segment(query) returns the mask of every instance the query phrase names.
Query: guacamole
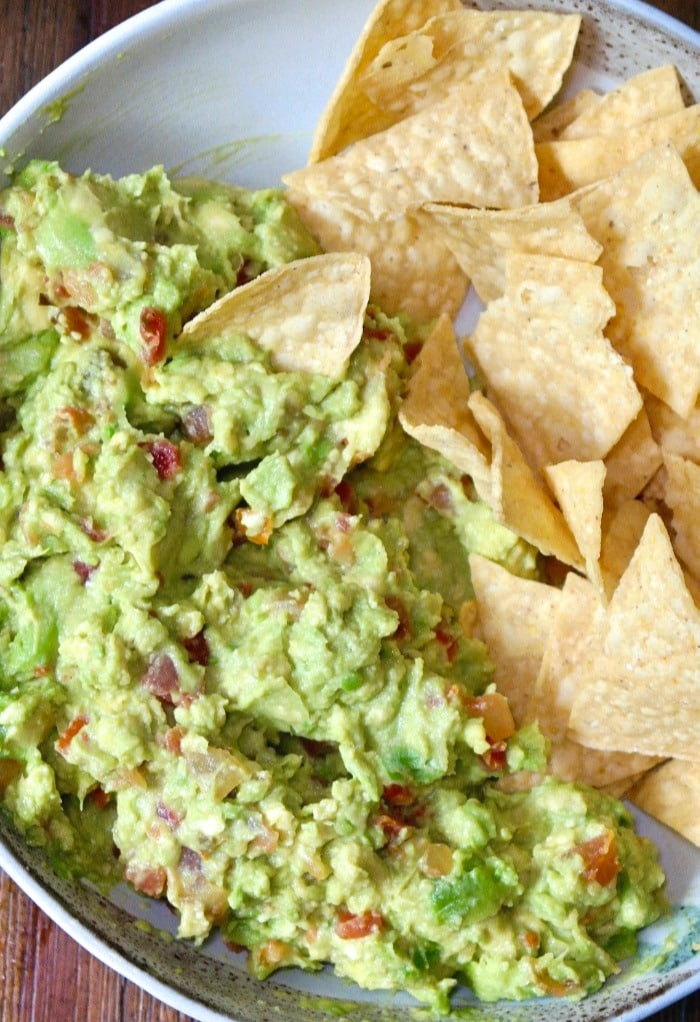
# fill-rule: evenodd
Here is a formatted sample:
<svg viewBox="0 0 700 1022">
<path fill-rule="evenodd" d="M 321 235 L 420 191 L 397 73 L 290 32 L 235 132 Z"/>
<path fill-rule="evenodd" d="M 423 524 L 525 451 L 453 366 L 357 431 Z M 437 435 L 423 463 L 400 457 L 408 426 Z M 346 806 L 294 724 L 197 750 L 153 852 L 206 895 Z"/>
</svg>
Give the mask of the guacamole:
<svg viewBox="0 0 700 1022">
<path fill-rule="evenodd" d="M 516 731 L 507 702 L 494 688 L 488 652 L 477 638 L 468 556 L 475 551 L 524 576 L 537 577 L 538 553 L 499 524 L 456 468 L 403 433 L 396 416 L 422 329 L 368 305 L 361 341 L 340 377 L 275 369 L 268 353 L 244 335 L 213 336 L 207 346 L 188 344 L 182 325 L 221 296 L 268 270 L 320 251 L 280 192 L 168 178 L 160 167 L 118 180 L 92 173 L 71 176 L 54 163 L 33 161 L 0 196 L 0 799 L 26 840 L 43 845 L 59 870 L 106 885 L 122 878 L 145 895 L 166 899 L 178 912 L 180 936 L 201 943 L 216 926 L 232 946 L 248 949 L 249 969 L 261 978 L 286 965 L 316 970 L 326 963 L 365 988 L 407 991 L 442 1012 L 458 982 L 485 999 L 585 994 L 598 988 L 633 946 L 635 931 L 659 916 L 663 878 L 650 843 L 636 835 L 626 807 L 601 792 L 544 777 L 547 748 L 535 724 Z"/>
</svg>

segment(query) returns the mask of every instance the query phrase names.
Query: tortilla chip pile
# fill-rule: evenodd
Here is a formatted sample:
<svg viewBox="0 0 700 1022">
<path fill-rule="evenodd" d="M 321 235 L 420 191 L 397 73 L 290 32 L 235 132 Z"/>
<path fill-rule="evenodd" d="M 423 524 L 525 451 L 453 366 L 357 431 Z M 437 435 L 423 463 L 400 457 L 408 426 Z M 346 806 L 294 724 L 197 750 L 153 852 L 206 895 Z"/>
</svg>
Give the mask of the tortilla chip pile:
<svg viewBox="0 0 700 1022">
<path fill-rule="evenodd" d="M 587 89 L 559 100 L 581 26 L 580 16 L 530 11 L 476 12 L 453 0 L 379 0 L 316 129 L 308 165 L 285 176 L 289 197 L 328 252 L 362 252 L 371 263 L 371 298 L 388 311 L 435 323 L 417 361 L 400 415 L 405 431 L 458 464 L 501 522 L 534 544 L 551 568 L 546 581 L 523 580 L 478 555 L 471 562 L 481 630 L 495 663 L 497 685 L 509 697 L 518 724 L 536 719 L 551 742 L 551 772 L 622 794 L 700 845 L 700 196 L 700 104 L 686 105 L 676 69 L 668 65 L 645 71 L 604 96 Z M 457 340 L 452 323 L 471 285 L 481 307 L 472 335 Z"/>
</svg>

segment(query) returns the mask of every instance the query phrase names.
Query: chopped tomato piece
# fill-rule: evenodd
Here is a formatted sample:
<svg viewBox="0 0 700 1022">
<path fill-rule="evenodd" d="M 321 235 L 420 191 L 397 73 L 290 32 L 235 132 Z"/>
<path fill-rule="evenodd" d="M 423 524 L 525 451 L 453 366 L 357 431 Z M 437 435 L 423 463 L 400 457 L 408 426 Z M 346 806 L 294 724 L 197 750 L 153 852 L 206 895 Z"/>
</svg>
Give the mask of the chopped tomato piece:
<svg viewBox="0 0 700 1022">
<path fill-rule="evenodd" d="M 618 860 L 614 834 L 606 830 L 597 836 L 576 846 L 574 852 L 581 856 L 584 864 L 582 875 L 586 881 L 594 881 L 605 887 L 614 881 L 620 871 L 620 865 Z"/>
<path fill-rule="evenodd" d="M 388 845 L 392 846 L 396 844 L 398 839 L 401 835 L 410 825 L 396 815 L 386 813 L 382 813 L 373 818 L 373 822 L 381 828 L 387 840 Z"/>
<path fill-rule="evenodd" d="M 142 309 L 140 316 L 139 329 L 145 348 L 143 359 L 146 365 L 152 366 L 163 360 L 166 348 L 167 320 L 165 314 L 157 308 L 147 306 Z"/>
<path fill-rule="evenodd" d="M 86 409 L 79 406 L 71 406 L 62 406 L 57 410 L 56 415 L 57 419 L 68 422 L 77 435 L 83 435 L 95 422 L 94 416 Z"/>
<path fill-rule="evenodd" d="M 78 559 L 73 561 L 73 568 L 78 576 L 82 584 L 85 585 L 95 570 L 95 566 L 89 565 Z"/>
<path fill-rule="evenodd" d="M 175 726 L 168 729 L 164 734 L 156 739 L 158 743 L 170 753 L 178 756 L 182 754 L 181 742 L 185 734 L 185 729 L 180 726 Z"/>
<path fill-rule="evenodd" d="M 128 863 L 125 872 L 125 880 L 137 890 L 150 897 L 157 898 L 161 897 L 164 893 L 167 881 L 167 875 L 164 867 L 151 867 L 133 863 Z"/>
<path fill-rule="evenodd" d="M 388 785 L 384 786 L 382 794 L 383 799 L 388 805 L 395 806 L 404 806 L 411 805 L 415 800 L 415 794 L 409 787 L 398 783 Z"/>
<path fill-rule="evenodd" d="M 507 762 L 507 746 L 505 742 L 499 742 L 494 744 L 481 756 L 487 768 L 491 771 L 500 771 L 505 769 Z"/>
<path fill-rule="evenodd" d="M 175 693 L 179 691 L 179 678 L 175 664 L 168 654 L 158 654 L 151 660 L 141 680 L 142 685 L 162 702 L 173 705 Z"/>
<path fill-rule="evenodd" d="M 98 785 L 89 792 L 87 796 L 94 805 L 101 809 L 105 808 L 109 804 L 111 797 L 109 793 L 105 792 L 103 788 Z"/>
<path fill-rule="evenodd" d="M 197 445 L 207 445 L 213 438 L 209 409 L 204 405 L 199 405 L 191 407 L 184 415 L 181 421 L 182 431 L 189 441 Z"/>
<path fill-rule="evenodd" d="M 382 931 L 385 926 L 385 921 L 382 915 L 374 910 L 368 910 L 360 914 L 354 914 L 345 909 L 341 909 L 338 914 L 335 926 L 335 932 L 341 939 L 359 939 Z"/>
<path fill-rule="evenodd" d="M 164 439 L 140 442 L 139 446 L 147 452 L 154 467 L 160 479 L 165 481 L 175 478 L 182 468 L 182 459 L 179 447 Z"/>
<path fill-rule="evenodd" d="M 91 325 L 87 315 L 83 309 L 73 305 L 69 305 L 62 308 L 60 316 L 66 333 L 75 337 L 81 340 L 88 338 L 91 332 Z"/>
</svg>

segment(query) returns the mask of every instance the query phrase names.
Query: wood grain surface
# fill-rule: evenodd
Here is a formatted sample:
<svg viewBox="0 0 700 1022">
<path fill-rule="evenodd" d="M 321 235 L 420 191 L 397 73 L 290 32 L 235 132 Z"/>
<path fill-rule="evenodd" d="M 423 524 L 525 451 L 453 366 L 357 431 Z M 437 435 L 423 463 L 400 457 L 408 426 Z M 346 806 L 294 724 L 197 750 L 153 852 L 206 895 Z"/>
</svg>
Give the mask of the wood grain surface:
<svg viewBox="0 0 700 1022">
<path fill-rule="evenodd" d="M 189 1017 L 156 1000 L 102 964 L 58 928 L 0 870 L 0 1022 L 189 1022 Z M 0 115 L 36 83 L 70 55 L 109 28 L 154 4 L 141 0 L 0 0 Z M 700 993 L 695 994 L 654 1015 L 650 1022 L 700 1022 Z M 696 0 L 652 0 L 651 5 L 700 30 L 700 2 Z"/>
</svg>

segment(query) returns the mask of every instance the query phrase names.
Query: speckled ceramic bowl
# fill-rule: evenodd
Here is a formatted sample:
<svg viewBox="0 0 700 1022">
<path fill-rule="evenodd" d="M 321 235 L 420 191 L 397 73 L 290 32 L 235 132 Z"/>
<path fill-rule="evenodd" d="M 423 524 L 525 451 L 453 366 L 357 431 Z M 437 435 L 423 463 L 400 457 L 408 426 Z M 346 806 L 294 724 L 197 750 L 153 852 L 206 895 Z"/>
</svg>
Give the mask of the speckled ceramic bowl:
<svg viewBox="0 0 700 1022">
<path fill-rule="evenodd" d="M 169 170 L 195 172 L 254 186 L 277 184 L 283 171 L 304 164 L 313 127 L 373 2 L 365 0 L 165 0 L 94 42 L 39 84 L 0 121 L 0 178 L 30 155 L 57 159 L 74 172 L 90 168 L 117 175 L 162 162 Z M 290 972 L 260 984 L 247 976 L 243 961 L 214 940 L 199 951 L 172 938 L 174 918 L 162 904 L 149 902 L 121 885 L 106 899 L 87 886 L 56 878 L 40 852 L 28 848 L 0 822 L 0 864 L 53 920 L 103 961 L 164 1001 L 201 1020 L 325 1022 L 341 1017 L 360 1022 L 403 1022 L 414 1010 L 411 1000 L 366 993 L 335 979 L 329 972 L 310 975 Z M 634 1022 L 700 986 L 700 957 L 692 951 L 700 942 L 700 851 L 642 816 L 639 826 L 659 844 L 674 910 L 669 918 L 646 933 L 638 959 L 600 993 L 582 1003 L 548 1002 L 545 1013 L 554 1022 L 617 1019 Z M 583 14 L 583 28 L 567 88 L 587 84 L 605 87 L 655 64 L 676 63 L 691 98 L 700 98 L 700 40 L 697 34 L 636 0 L 478 0 L 476 7 L 535 7 Z M 543 1003 L 476 1007 L 464 996 L 469 1022 L 498 1018 L 530 1022 L 543 1018 Z"/>
</svg>

